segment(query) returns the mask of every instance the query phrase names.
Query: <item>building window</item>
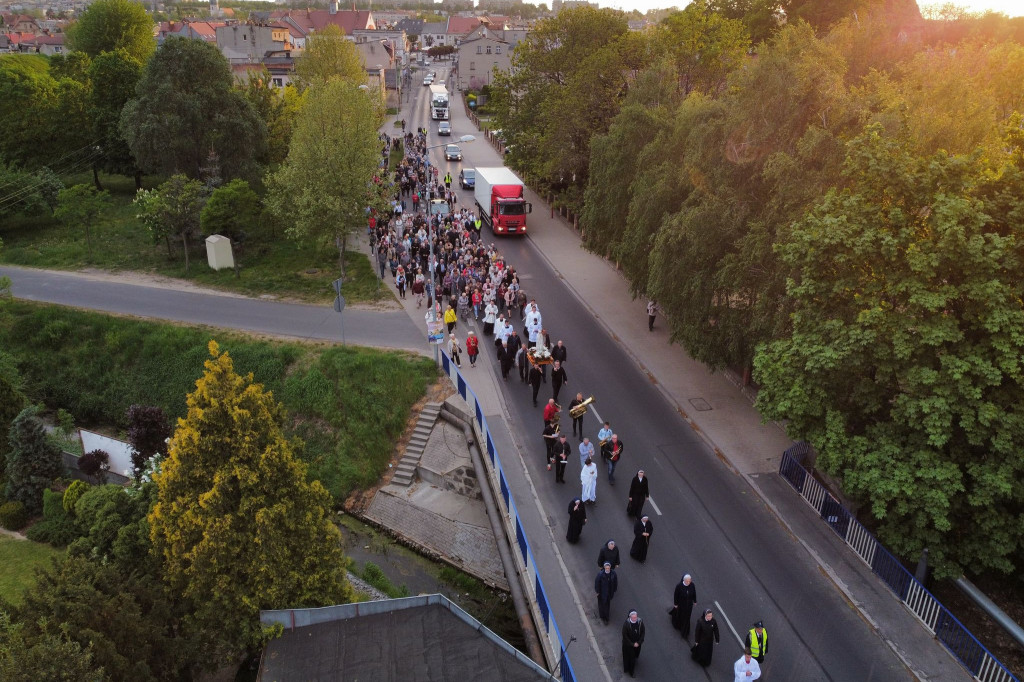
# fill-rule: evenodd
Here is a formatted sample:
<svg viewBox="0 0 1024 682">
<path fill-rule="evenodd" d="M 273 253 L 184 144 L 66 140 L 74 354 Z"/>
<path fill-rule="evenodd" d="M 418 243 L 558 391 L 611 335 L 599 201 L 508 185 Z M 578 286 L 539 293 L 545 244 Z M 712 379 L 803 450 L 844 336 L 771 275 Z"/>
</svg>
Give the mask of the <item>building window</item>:
<svg viewBox="0 0 1024 682">
<path fill-rule="evenodd" d="M 495 53 L 497 54 L 501 54 L 502 52 L 501 46 L 495 46 Z"/>
<path fill-rule="evenodd" d="M 277 87 L 283 87 L 283 78 L 277 77 L 276 77 L 272 79 L 273 85 Z"/>
<path fill-rule="evenodd" d="M 245 34 L 243 34 L 243 41 L 247 41 L 247 35 Z"/>
<path fill-rule="evenodd" d="M 486 49 L 486 54 L 490 54 L 492 53 L 492 49 L 491 46 L 487 46 Z"/>
<path fill-rule="evenodd" d="M 470 71 L 476 70 L 475 69 L 475 63 L 471 61 L 470 64 Z"/>
<path fill-rule="evenodd" d="M 483 52 L 483 47 L 479 45 L 478 45 L 476 49 L 476 53 L 478 54 L 482 54 Z"/>
</svg>

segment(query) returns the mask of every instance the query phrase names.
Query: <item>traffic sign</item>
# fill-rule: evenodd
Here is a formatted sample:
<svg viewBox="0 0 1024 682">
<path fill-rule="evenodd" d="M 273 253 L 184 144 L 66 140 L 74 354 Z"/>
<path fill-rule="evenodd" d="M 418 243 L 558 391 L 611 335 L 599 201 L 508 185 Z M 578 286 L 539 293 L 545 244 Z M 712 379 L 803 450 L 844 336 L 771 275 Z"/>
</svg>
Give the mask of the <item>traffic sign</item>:
<svg viewBox="0 0 1024 682">
<path fill-rule="evenodd" d="M 339 295 L 335 299 L 333 304 L 335 312 L 341 313 L 344 308 L 346 304 L 345 298 Z"/>
<path fill-rule="evenodd" d="M 332 285 L 337 295 L 339 296 L 341 295 L 341 291 L 343 280 L 340 278 L 333 281 Z"/>
</svg>

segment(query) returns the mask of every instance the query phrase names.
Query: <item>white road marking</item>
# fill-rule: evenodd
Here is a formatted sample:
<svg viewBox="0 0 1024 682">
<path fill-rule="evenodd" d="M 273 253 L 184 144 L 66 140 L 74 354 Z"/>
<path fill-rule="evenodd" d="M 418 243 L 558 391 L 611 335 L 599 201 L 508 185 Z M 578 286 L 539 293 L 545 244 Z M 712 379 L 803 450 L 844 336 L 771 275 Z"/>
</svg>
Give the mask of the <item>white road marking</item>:
<svg viewBox="0 0 1024 682">
<path fill-rule="evenodd" d="M 661 511 L 658 507 L 654 501 L 653 499 L 654 498 L 649 496 L 647 500 L 652 507 L 659 516 L 663 515 Z"/>
<path fill-rule="evenodd" d="M 595 406 L 592 403 L 589 407 L 589 408 L 594 414 L 597 418 L 599 422 L 599 423 L 603 424 L 604 422 L 600 415 L 597 411 Z"/>
<path fill-rule="evenodd" d="M 736 638 L 742 648 L 743 645 L 743 641 L 740 637 L 728 618 L 726 614 L 720 605 L 716 600 L 714 603 L 716 607 L 721 613 L 727 624 L 730 630 Z"/>
</svg>

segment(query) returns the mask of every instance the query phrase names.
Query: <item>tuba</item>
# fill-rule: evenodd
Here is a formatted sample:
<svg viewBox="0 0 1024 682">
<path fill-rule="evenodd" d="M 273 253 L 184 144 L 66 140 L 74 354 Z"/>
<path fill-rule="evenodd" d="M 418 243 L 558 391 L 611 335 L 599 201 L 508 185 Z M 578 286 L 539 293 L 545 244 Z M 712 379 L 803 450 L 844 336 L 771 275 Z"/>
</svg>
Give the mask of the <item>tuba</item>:
<svg viewBox="0 0 1024 682">
<path fill-rule="evenodd" d="M 591 396 L 570 409 L 570 415 L 572 419 L 577 419 L 583 416 L 587 411 L 589 405 L 594 402 L 594 397 Z"/>
</svg>

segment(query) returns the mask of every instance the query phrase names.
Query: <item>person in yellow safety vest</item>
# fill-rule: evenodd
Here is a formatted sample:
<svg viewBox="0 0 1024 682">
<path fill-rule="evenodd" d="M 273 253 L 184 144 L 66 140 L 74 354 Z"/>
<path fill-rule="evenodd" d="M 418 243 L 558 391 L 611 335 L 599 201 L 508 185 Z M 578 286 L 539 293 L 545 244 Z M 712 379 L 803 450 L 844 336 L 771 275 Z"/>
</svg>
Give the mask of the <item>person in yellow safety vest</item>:
<svg viewBox="0 0 1024 682">
<path fill-rule="evenodd" d="M 450 188 L 452 182 L 452 178 L 450 172 L 447 172 L 444 178 L 444 182 L 447 188 L 451 189 Z"/>
<path fill-rule="evenodd" d="M 762 621 L 758 621 L 747 634 L 746 638 L 745 645 L 750 651 L 751 655 L 759 664 L 763 663 L 767 647 L 767 633 Z"/>
</svg>

